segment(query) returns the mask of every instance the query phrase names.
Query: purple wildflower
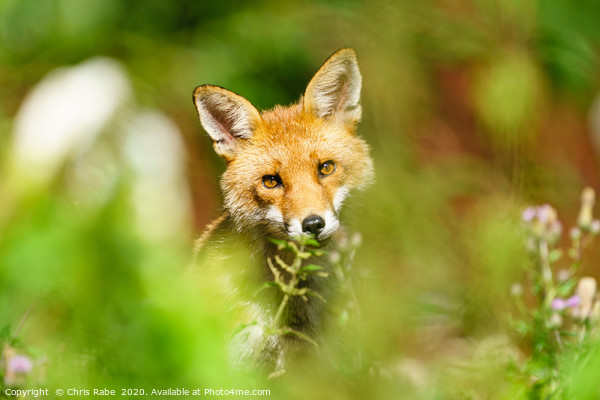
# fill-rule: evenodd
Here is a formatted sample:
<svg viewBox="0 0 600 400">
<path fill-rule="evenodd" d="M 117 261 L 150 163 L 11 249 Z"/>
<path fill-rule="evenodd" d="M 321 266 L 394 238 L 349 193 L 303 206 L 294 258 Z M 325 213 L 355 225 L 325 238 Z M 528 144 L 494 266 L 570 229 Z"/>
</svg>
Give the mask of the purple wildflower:
<svg viewBox="0 0 600 400">
<path fill-rule="evenodd" d="M 522 220 L 525 222 L 529 222 L 533 220 L 536 217 L 537 211 L 535 207 L 529 207 L 525 209 L 522 214 Z"/>
<path fill-rule="evenodd" d="M 538 207 L 537 212 L 537 217 L 539 221 L 545 224 L 551 222 L 556 219 L 556 212 L 553 207 L 548 204 L 542 204 L 544 205 Z"/>
<path fill-rule="evenodd" d="M 556 311 L 560 311 L 566 308 L 567 306 L 565 300 L 557 297 L 553 300 L 551 305 L 552 309 Z"/>
<path fill-rule="evenodd" d="M 552 222 L 552 223 L 549 230 L 550 233 L 555 235 L 560 236 L 562 232 L 562 224 L 557 220 L 556 220 Z"/>
<path fill-rule="evenodd" d="M 567 299 L 564 299 L 557 297 L 553 300 L 551 306 L 553 310 L 557 311 L 561 311 L 565 309 L 566 308 L 574 308 L 580 305 L 580 299 L 578 295 L 574 295 Z"/>
<path fill-rule="evenodd" d="M 579 306 L 580 302 L 580 297 L 577 295 L 573 295 L 565 301 L 566 308 L 567 307 L 573 308 Z"/>
<path fill-rule="evenodd" d="M 18 355 L 10 359 L 8 365 L 8 369 L 15 373 L 28 373 L 33 369 L 33 364 L 30 358 L 26 356 Z"/>
</svg>

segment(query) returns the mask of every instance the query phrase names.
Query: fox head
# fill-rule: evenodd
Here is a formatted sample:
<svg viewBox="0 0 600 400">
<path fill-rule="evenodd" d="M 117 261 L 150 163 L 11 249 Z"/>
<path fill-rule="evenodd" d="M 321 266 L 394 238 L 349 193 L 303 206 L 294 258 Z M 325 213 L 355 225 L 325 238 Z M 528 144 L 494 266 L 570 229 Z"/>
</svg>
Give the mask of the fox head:
<svg viewBox="0 0 600 400">
<path fill-rule="evenodd" d="M 361 114 L 360 100 L 361 78 L 355 51 L 351 49 L 341 49 L 332 55 L 315 74 L 299 102 L 287 107 L 277 106 L 271 110 L 260 112 L 246 99 L 224 88 L 208 85 L 198 86 L 194 92 L 194 101 L 202 125 L 212 140 L 215 151 L 226 160 L 227 166 L 221 181 L 226 211 L 230 214 L 236 229 L 280 238 L 295 237 L 305 233 L 313 234 L 319 241 L 327 239 L 339 228 L 338 214 L 344 200 L 352 189 L 365 187 L 372 180 L 373 168 L 367 144 L 354 133 Z"/>
</svg>

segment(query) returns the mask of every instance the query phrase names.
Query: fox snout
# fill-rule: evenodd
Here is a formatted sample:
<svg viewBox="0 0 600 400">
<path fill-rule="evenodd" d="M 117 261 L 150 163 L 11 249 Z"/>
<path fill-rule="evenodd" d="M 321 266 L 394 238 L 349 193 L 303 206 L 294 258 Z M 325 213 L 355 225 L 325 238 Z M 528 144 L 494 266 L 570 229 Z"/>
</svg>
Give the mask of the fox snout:
<svg viewBox="0 0 600 400">
<path fill-rule="evenodd" d="M 307 234 L 311 234 L 320 241 L 327 239 L 339 228 L 340 224 L 337 215 L 330 211 L 326 211 L 323 215 L 323 217 L 319 215 L 310 215 L 302 220 L 302 233 Z"/>
<path fill-rule="evenodd" d="M 320 234 L 325 226 L 325 221 L 320 216 L 316 215 L 312 215 L 302 220 L 302 229 L 304 233 L 313 234 L 311 235 L 317 236 Z"/>
<path fill-rule="evenodd" d="M 339 228 L 340 224 L 337 215 L 333 212 L 328 210 L 320 214 L 314 213 L 302 218 L 293 218 L 287 223 L 285 223 L 286 233 L 289 237 L 297 237 L 303 234 L 309 234 L 314 236 L 317 240 L 321 241 L 328 238 Z"/>
</svg>

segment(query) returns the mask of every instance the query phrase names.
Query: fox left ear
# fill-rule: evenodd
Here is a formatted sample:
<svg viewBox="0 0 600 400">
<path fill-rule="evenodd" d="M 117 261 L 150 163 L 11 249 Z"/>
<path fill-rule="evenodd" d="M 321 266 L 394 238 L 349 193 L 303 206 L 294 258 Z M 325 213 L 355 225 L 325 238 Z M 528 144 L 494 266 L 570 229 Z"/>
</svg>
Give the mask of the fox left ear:
<svg viewBox="0 0 600 400">
<path fill-rule="evenodd" d="M 304 110 L 315 115 L 320 118 L 336 120 L 348 125 L 354 125 L 359 121 L 361 116 L 360 95 L 362 79 L 358 66 L 356 52 L 349 47 L 339 50 L 329 57 L 308 84 L 303 101 Z"/>
<path fill-rule="evenodd" d="M 204 85 L 196 88 L 193 95 L 200 121 L 212 140 L 216 152 L 227 160 L 232 160 L 246 141 L 251 138 L 256 128 L 261 122 L 260 114 L 257 109 L 253 107 L 251 103 L 239 95 L 220 87 L 209 85 Z"/>
</svg>

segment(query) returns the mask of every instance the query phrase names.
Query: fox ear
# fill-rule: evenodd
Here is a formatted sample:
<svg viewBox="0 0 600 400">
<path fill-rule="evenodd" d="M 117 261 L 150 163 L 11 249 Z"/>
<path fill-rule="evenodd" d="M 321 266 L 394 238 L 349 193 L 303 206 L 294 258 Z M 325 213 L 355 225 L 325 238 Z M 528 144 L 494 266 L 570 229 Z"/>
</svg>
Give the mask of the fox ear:
<svg viewBox="0 0 600 400">
<path fill-rule="evenodd" d="M 196 88 L 193 95 L 200 122 L 211 138 L 216 152 L 228 160 L 233 159 L 243 140 L 250 139 L 261 120 L 259 112 L 252 104 L 242 97 L 228 90 L 213 85 L 204 85 Z"/>
<path fill-rule="evenodd" d="M 346 124 L 353 125 L 360 120 L 361 115 L 360 98 L 362 79 L 358 66 L 356 52 L 349 47 L 339 50 L 329 57 L 308 84 L 304 98 L 304 110 L 321 118 L 327 119 L 331 118 Z"/>
</svg>

